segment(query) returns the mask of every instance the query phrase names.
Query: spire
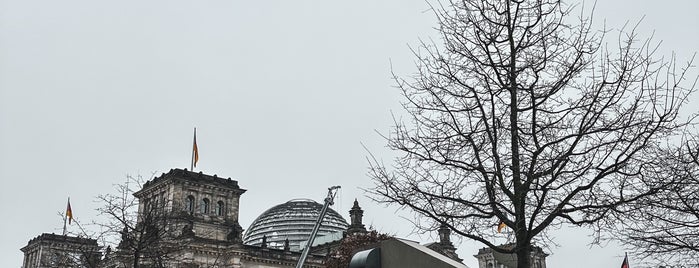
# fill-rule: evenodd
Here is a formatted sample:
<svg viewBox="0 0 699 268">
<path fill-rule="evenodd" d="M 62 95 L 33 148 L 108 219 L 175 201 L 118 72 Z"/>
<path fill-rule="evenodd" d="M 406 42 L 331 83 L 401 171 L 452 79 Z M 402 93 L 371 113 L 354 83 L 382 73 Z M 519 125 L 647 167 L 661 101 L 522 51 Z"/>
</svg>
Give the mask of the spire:
<svg viewBox="0 0 699 268">
<path fill-rule="evenodd" d="M 362 222 L 363 212 L 363 211 L 359 205 L 357 199 L 355 198 L 353 206 L 349 212 L 350 213 L 350 217 L 351 223 L 347 231 L 348 234 L 362 233 L 366 232 L 366 229 Z"/>
<path fill-rule="evenodd" d="M 459 262 L 463 262 L 463 259 L 459 258 L 458 254 L 456 253 L 456 249 L 450 240 L 451 230 L 446 224 L 441 224 L 437 231 L 439 236 L 439 242 L 430 244 L 427 247 L 443 255 Z"/>
<path fill-rule="evenodd" d="M 443 224 L 439 226 L 438 232 L 440 240 L 439 244 L 440 243 L 444 245 L 452 245 L 451 241 L 450 240 L 450 236 L 451 230 L 445 225 Z"/>
</svg>

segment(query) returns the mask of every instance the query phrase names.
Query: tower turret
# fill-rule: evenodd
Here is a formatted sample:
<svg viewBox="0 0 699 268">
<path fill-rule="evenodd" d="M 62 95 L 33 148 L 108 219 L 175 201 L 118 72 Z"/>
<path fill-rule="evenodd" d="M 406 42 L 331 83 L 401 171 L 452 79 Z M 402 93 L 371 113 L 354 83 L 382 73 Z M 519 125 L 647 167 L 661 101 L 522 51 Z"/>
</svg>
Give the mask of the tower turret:
<svg viewBox="0 0 699 268">
<path fill-rule="evenodd" d="M 427 247 L 441 254 L 459 262 L 463 262 L 463 259 L 459 258 L 458 254 L 456 253 L 456 249 L 452 243 L 450 239 L 451 231 L 444 223 L 438 229 L 439 242 L 432 243 L 427 245 Z"/>
<path fill-rule="evenodd" d="M 363 211 L 359 205 L 357 199 L 355 199 L 353 206 L 349 212 L 350 214 L 350 218 L 351 224 L 347 230 L 347 234 L 364 233 L 367 231 L 365 227 L 362 222 L 363 212 Z"/>
</svg>

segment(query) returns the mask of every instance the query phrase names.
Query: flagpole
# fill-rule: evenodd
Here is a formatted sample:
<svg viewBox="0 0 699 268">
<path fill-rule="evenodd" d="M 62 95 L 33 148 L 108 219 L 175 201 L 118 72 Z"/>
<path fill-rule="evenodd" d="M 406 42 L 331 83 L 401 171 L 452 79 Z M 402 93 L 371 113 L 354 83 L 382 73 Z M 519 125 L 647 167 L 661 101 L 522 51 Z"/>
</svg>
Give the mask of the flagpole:
<svg viewBox="0 0 699 268">
<path fill-rule="evenodd" d="M 195 152 L 194 147 L 196 144 L 196 128 L 195 126 L 194 131 L 193 145 L 192 150 L 191 162 L 190 169 L 191 171 L 195 171 L 193 170 L 195 158 Z"/>
</svg>

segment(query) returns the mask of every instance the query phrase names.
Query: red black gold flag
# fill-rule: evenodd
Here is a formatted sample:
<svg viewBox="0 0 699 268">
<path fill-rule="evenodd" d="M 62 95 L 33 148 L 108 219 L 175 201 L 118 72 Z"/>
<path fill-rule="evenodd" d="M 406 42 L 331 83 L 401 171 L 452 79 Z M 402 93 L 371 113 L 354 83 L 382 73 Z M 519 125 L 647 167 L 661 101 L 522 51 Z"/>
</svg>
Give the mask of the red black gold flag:
<svg viewBox="0 0 699 268">
<path fill-rule="evenodd" d="M 70 203 L 70 199 L 68 199 L 68 201 L 65 215 L 68 220 L 68 223 L 71 224 L 73 219 L 72 211 Z"/>
<path fill-rule="evenodd" d="M 196 138 L 196 127 L 194 133 L 193 150 L 193 167 L 196 167 L 198 160 L 199 156 L 198 155 L 198 148 Z"/>
</svg>

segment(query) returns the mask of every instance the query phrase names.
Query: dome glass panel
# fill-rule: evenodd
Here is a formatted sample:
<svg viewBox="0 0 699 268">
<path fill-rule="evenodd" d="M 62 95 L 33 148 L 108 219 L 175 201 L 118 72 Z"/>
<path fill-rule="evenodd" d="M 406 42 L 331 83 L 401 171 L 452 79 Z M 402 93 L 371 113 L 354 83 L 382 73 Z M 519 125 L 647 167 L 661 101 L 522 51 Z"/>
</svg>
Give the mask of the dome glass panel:
<svg viewBox="0 0 699 268">
<path fill-rule="evenodd" d="M 246 232 L 243 238 L 243 244 L 259 246 L 262 244 L 262 238 L 266 235 L 267 247 L 282 249 L 285 239 L 288 239 L 291 250 L 300 250 L 299 248 L 301 243 L 308 240 L 317 219 L 322 209 L 323 205 L 309 199 L 295 199 L 273 207 L 264 212 L 254 220 Z M 329 207 L 316 238 L 326 235 L 344 231 L 349 227 L 344 217 Z"/>
</svg>

